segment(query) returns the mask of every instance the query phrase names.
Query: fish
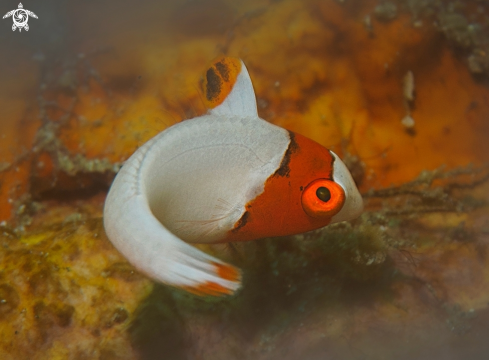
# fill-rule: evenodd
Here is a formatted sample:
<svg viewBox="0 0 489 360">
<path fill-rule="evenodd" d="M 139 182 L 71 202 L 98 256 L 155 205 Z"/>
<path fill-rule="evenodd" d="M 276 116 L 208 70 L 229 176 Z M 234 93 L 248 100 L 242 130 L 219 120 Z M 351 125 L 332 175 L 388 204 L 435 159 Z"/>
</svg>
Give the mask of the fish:
<svg viewBox="0 0 489 360">
<path fill-rule="evenodd" d="M 162 131 L 135 151 L 124 164 L 114 179 L 105 201 L 103 219 L 107 236 L 118 251 L 138 270 L 154 280 L 200 295 L 222 296 L 234 294 L 241 286 L 241 270 L 191 245 L 195 243 L 210 244 L 252 240 L 298 234 L 321 228 L 333 223 L 350 220 L 359 216 L 364 208 L 362 198 L 346 166 L 335 153 L 304 136 L 272 124 L 259 117 L 255 94 L 250 76 L 244 63 L 239 58 L 220 56 L 207 67 L 202 85 L 204 100 L 208 112 L 204 115 L 180 122 Z"/>
</svg>

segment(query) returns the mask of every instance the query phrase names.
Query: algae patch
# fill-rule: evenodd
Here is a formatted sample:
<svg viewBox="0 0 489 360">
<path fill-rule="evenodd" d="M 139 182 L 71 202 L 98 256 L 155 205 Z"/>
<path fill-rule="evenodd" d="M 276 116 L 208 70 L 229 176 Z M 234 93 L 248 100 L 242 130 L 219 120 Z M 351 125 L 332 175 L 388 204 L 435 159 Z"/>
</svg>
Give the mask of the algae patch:
<svg viewBox="0 0 489 360">
<path fill-rule="evenodd" d="M 408 326 L 410 320 L 405 318 L 407 312 L 411 313 L 428 297 L 433 311 L 446 318 L 445 327 L 447 331 L 463 334 L 469 331 L 478 312 L 475 297 L 473 303 L 465 302 L 464 294 L 466 290 L 464 283 L 485 263 L 475 264 L 469 275 L 461 273 L 455 283 L 441 281 L 451 269 L 443 263 L 449 259 L 470 258 L 472 250 L 480 249 L 484 232 L 477 223 L 488 210 L 485 202 L 473 202 L 473 191 L 487 191 L 489 168 L 466 167 L 446 171 L 442 169 L 424 172 L 414 181 L 396 187 L 369 191 L 367 195 L 367 211 L 355 222 L 335 224 L 314 232 L 280 239 L 268 239 L 222 246 L 206 247 L 210 251 L 241 267 L 244 274 L 243 289 L 231 298 L 200 298 L 176 289 L 159 286 L 140 304 L 130 328 L 131 341 L 144 359 L 151 359 L 151 354 L 160 353 L 174 354 L 176 359 L 222 353 L 222 357 L 262 358 L 283 353 L 280 347 L 297 338 L 297 331 L 307 324 L 315 323 L 314 319 L 335 318 L 336 325 L 327 322 L 307 331 L 309 341 L 314 341 L 317 331 L 323 332 L 322 338 L 335 342 L 349 334 L 369 331 L 369 323 L 363 323 L 361 317 L 348 322 L 350 312 L 355 311 L 367 316 L 372 307 L 383 309 L 382 322 L 391 326 Z M 406 303 L 406 292 L 417 295 Z M 469 253 L 460 251 L 461 247 L 471 249 Z M 481 299 L 489 300 L 486 293 Z"/>
<path fill-rule="evenodd" d="M 8 359 L 32 358 L 37 359 L 98 357 L 110 353 L 121 359 L 134 359 L 133 350 L 124 341 L 126 327 L 140 299 L 149 289 L 149 282 L 141 277 L 134 281 L 115 276 L 109 269 L 123 260 L 106 238 L 100 218 L 45 225 L 37 228 L 36 232 L 28 232 L 19 236 L 5 228 L 0 236 L 1 249 L 0 256 L 0 332 L 3 340 L 0 344 L 0 352 Z"/>
</svg>

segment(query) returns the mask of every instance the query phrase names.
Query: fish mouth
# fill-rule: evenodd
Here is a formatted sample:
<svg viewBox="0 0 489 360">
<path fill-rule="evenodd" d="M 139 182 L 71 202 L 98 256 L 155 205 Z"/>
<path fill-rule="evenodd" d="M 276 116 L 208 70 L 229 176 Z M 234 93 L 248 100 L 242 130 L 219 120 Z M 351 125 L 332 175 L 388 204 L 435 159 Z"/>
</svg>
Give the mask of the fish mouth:
<svg viewBox="0 0 489 360">
<path fill-rule="evenodd" d="M 333 180 L 341 186 L 345 193 L 345 202 L 341 210 L 337 214 L 332 217 L 331 223 L 351 220 L 360 216 L 363 211 L 363 199 L 349 171 L 346 166 L 334 152 L 330 151 L 334 158 L 333 167 Z"/>
</svg>

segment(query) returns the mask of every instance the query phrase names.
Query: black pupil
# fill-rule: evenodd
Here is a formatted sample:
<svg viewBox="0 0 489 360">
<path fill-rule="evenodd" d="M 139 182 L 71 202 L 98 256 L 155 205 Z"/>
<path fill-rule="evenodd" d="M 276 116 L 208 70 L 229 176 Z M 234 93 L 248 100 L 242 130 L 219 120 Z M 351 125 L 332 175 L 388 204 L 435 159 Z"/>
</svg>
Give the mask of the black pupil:
<svg viewBox="0 0 489 360">
<path fill-rule="evenodd" d="M 317 197 L 322 201 L 325 202 L 329 201 L 331 198 L 331 194 L 329 189 L 325 187 L 319 187 L 316 192 Z"/>
</svg>

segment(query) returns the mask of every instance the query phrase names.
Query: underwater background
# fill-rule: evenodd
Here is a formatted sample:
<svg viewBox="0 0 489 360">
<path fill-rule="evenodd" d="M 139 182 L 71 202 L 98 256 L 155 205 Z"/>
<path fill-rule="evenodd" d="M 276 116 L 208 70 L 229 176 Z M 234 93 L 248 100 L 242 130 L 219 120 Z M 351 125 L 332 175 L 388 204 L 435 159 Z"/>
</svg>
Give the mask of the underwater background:
<svg viewBox="0 0 489 360">
<path fill-rule="evenodd" d="M 94 1 L 72 2 L 48 0 L 22 3 L 39 17 L 29 19 L 29 31 L 12 31 L 12 17 L 0 22 L 0 359 L 215 359 L 487 359 L 489 352 L 489 2 L 482 0 L 280 0 Z M 244 59 L 254 84 L 261 118 L 309 137 L 337 153 L 348 165 L 366 202 L 365 212 L 359 219 L 302 235 L 228 245 L 198 246 L 244 270 L 243 288 L 232 298 L 203 298 L 153 282 L 134 270 L 109 242 L 102 227 L 102 209 L 106 193 L 121 164 L 144 142 L 173 124 L 205 113 L 199 84 L 207 64 L 220 53 Z M 19 3 L 9 0 L 0 3 L 0 14 L 16 9 Z"/>
</svg>

